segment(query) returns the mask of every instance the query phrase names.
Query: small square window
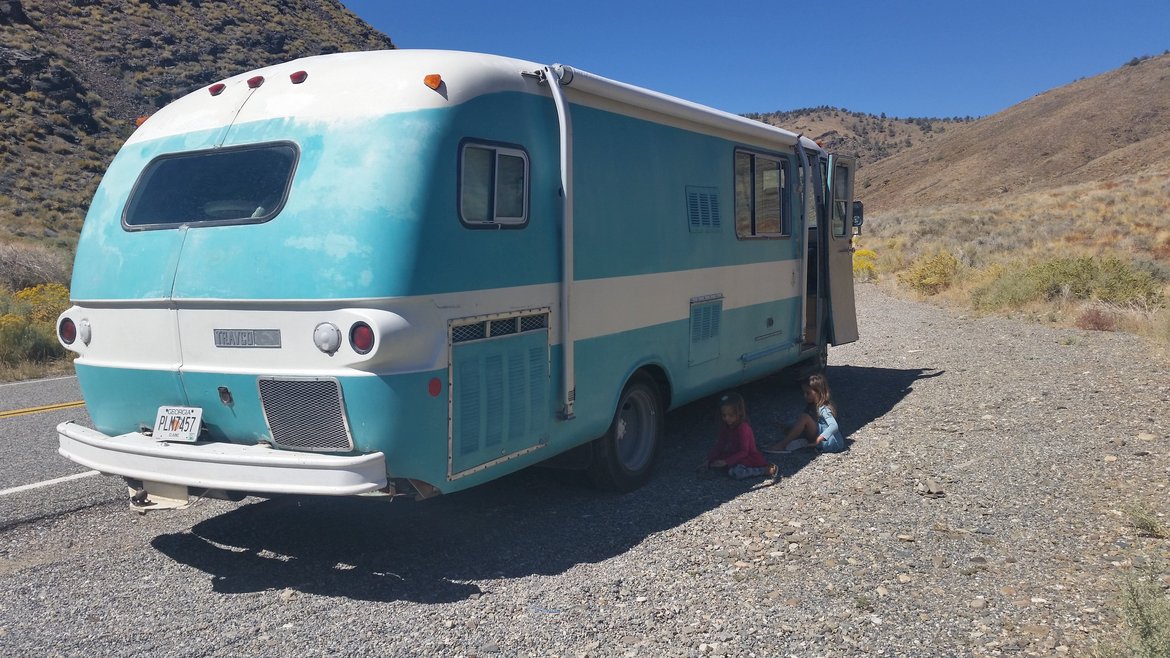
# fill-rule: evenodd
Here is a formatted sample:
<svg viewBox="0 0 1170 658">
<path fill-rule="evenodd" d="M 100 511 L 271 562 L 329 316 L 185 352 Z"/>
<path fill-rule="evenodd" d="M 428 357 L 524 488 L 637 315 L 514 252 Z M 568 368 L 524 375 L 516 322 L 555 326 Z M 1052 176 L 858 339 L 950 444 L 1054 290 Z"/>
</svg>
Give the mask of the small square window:
<svg viewBox="0 0 1170 658">
<path fill-rule="evenodd" d="M 463 222 L 472 225 L 524 225 L 527 221 L 528 197 L 528 161 L 526 153 L 522 150 L 515 148 L 481 144 L 465 144 L 462 150 L 460 177 L 460 215 Z"/>
</svg>

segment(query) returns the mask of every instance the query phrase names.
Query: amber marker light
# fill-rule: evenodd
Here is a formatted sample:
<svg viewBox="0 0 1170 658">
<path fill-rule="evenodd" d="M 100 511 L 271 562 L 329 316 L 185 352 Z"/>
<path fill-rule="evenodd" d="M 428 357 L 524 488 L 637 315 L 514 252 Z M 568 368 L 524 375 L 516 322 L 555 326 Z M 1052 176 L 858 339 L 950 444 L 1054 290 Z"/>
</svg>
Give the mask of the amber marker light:
<svg viewBox="0 0 1170 658">
<path fill-rule="evenodd" d="M 424 84 L 429 88 L 436 91 L 442 86 L 443 82 L 440 74 L 429 74 L 424 77 Z"/>
</svg>

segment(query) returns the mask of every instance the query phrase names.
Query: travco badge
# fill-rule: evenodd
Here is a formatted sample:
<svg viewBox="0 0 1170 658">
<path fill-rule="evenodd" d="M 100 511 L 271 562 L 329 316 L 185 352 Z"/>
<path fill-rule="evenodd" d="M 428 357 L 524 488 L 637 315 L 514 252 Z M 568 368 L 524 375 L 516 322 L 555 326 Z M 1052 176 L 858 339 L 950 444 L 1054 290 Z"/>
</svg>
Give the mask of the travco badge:
<svg viewBox="0 0 1170 658">
<path fill-rule="evenodd" d="M 225 348 L 281 348 L 281 335 L 279 329 L 213 329 L 215 347 Z"/>
</svg>

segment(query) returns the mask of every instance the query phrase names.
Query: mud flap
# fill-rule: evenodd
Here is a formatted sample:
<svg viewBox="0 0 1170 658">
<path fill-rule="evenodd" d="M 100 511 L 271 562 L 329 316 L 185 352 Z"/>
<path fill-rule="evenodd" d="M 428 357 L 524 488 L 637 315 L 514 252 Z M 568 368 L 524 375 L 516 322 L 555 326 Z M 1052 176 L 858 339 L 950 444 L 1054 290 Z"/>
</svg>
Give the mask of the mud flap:
<svg viewBox="0 0 1170 658">
<path fill-rule="evenodd" d="M 149 481 L 143 481 L 140 488 L 128 487 L 130 498 L 130 508 L 142 514 L 151 511 L 163 509 L 185 509 L 189 504 L 189 492 L 187 486 Z"/>
</svg>

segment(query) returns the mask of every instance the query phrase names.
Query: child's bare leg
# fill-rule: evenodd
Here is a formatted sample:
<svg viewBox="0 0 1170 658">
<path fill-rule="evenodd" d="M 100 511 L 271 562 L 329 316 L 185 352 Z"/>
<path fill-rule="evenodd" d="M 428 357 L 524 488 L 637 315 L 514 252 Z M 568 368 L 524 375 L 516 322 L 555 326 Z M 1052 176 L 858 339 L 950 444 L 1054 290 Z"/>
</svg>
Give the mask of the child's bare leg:
<svg viewBox="0 0 1170 658">
<path fill-rule="evenodd" d="M 784 449 L 790 443 L 798 438 L 807 438 L 810 442 L 815 441 L 818 430 L 816 422 L 807 414 L 801 414 L 797 421 L 788 431 L 785 437 L 779 445 L 779 449 Z"/>
</svg>

